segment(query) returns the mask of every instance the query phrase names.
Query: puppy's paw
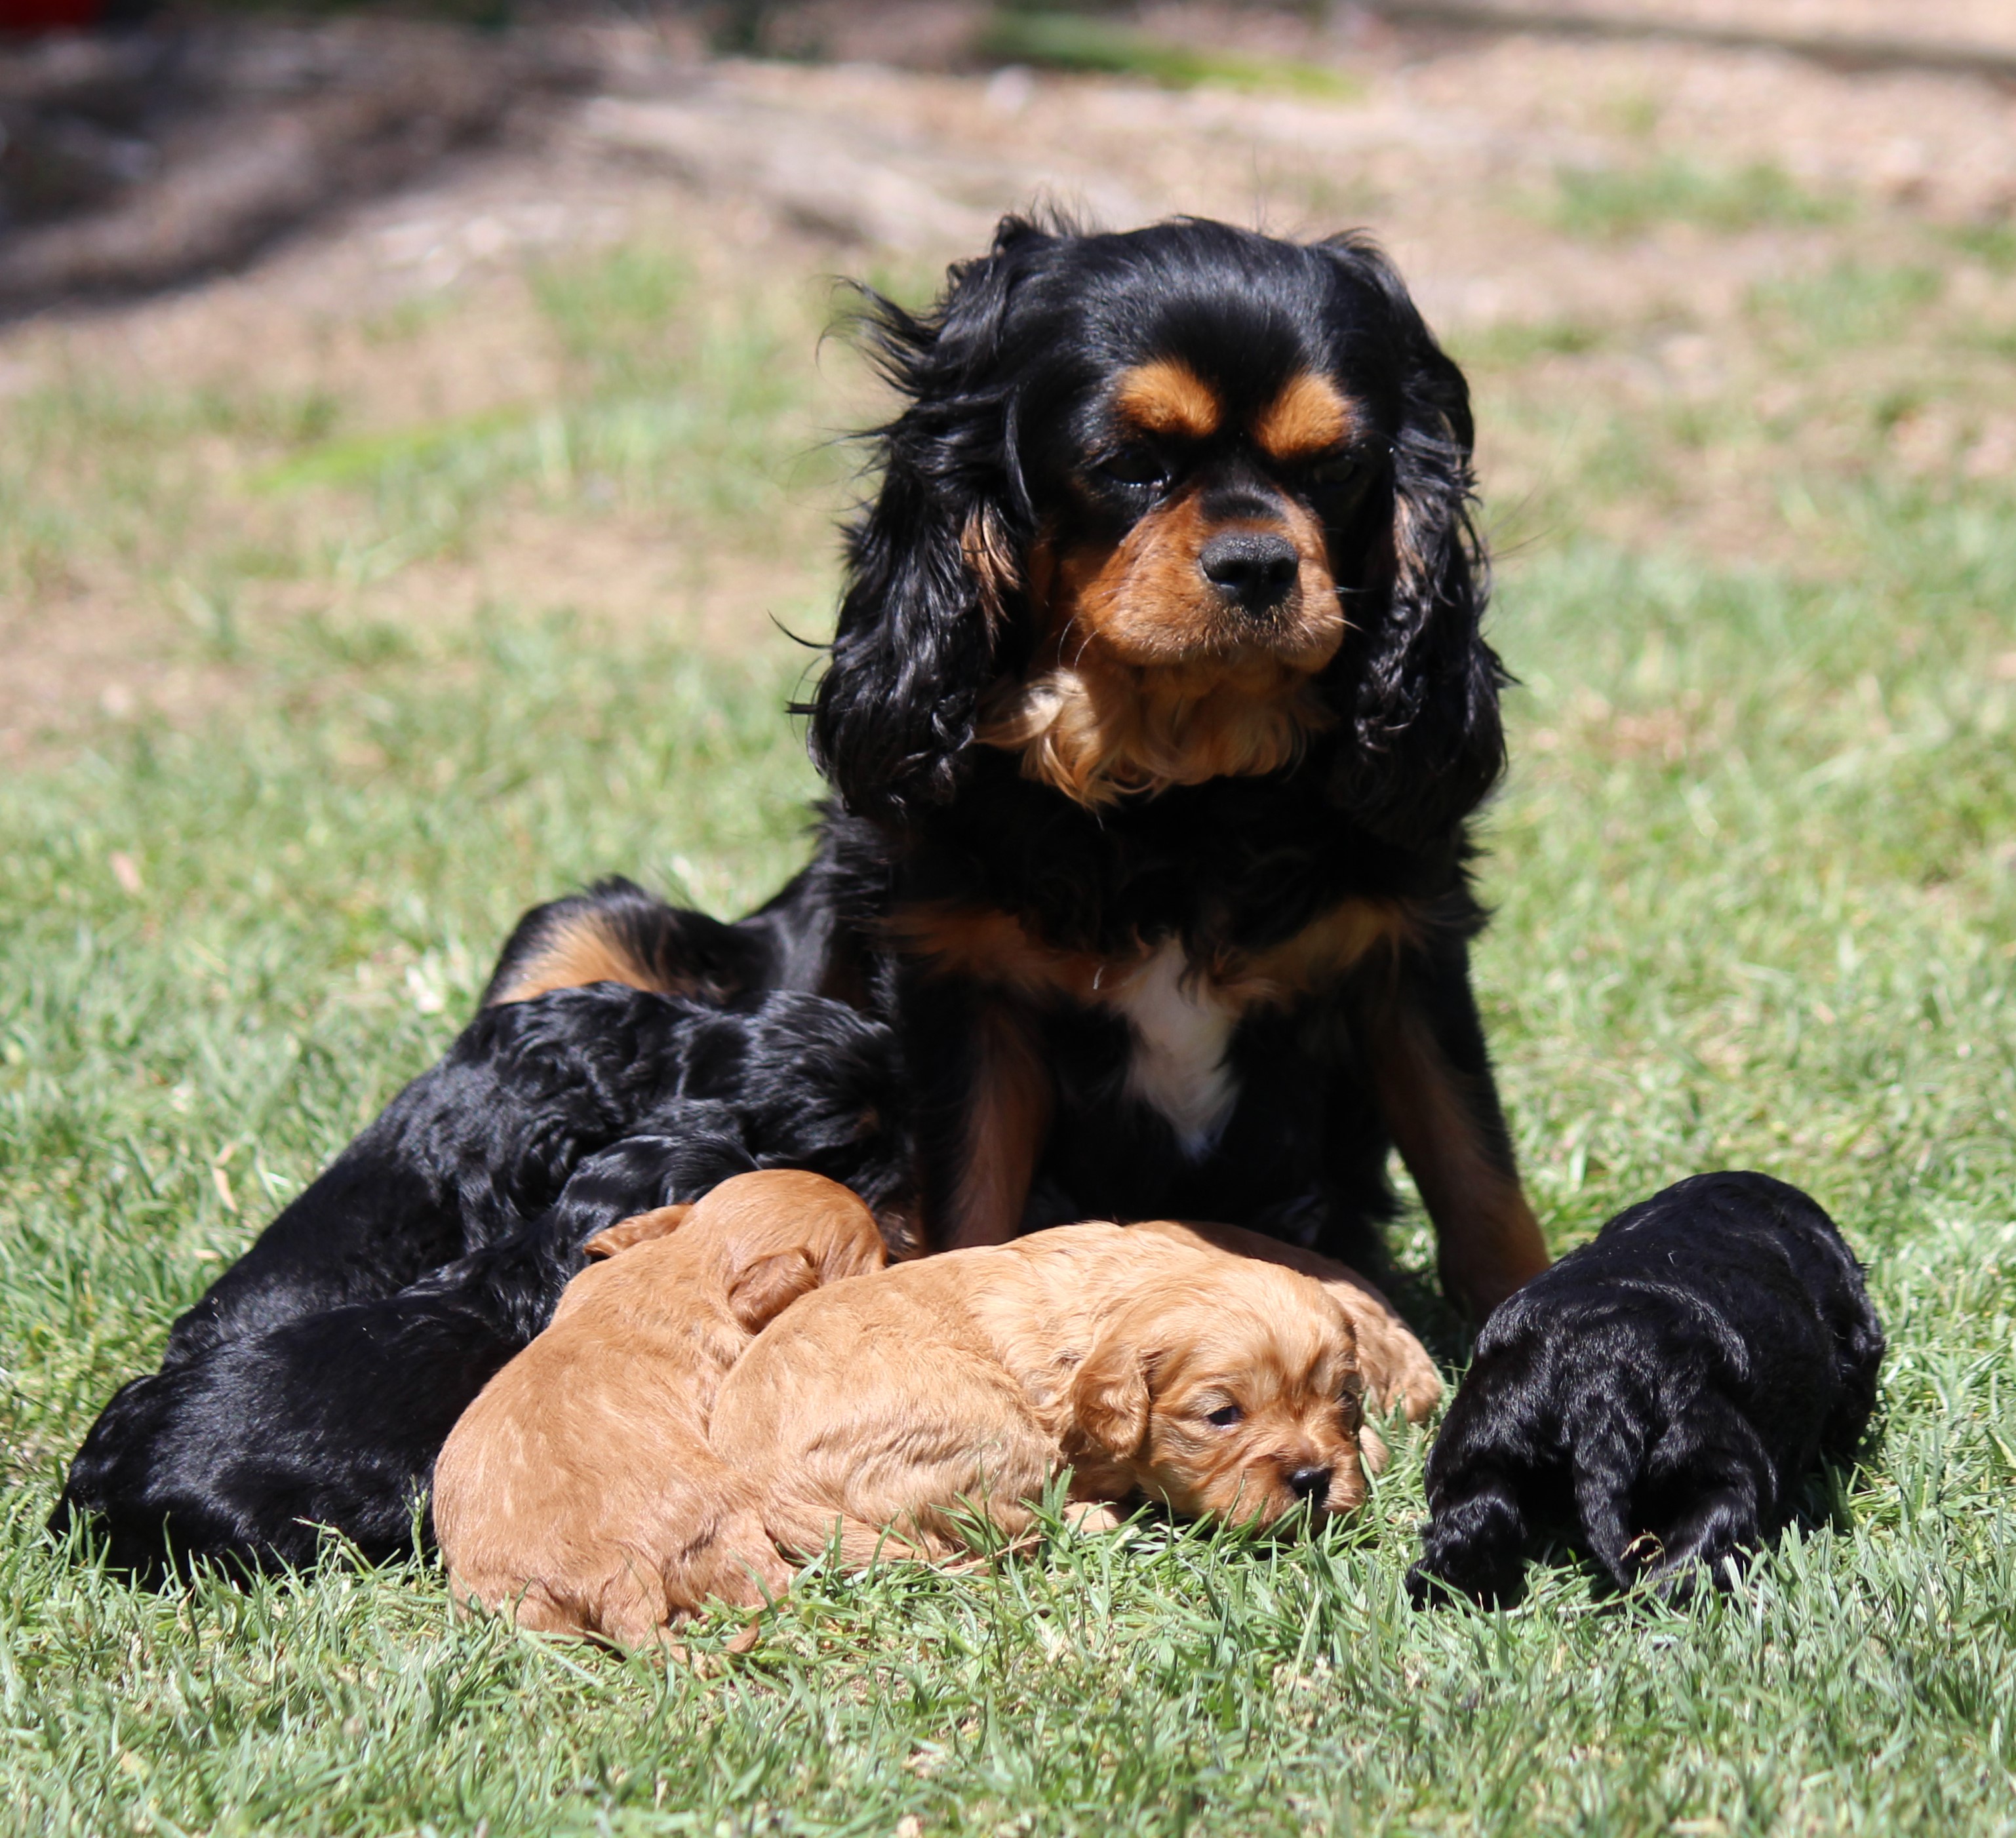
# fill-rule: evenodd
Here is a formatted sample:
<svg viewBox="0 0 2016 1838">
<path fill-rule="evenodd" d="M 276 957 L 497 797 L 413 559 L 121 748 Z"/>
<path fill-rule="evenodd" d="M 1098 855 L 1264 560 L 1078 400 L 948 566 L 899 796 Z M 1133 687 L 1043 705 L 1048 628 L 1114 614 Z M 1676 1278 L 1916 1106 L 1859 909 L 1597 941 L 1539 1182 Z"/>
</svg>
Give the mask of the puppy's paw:
<svg viewBox="0 0 2016 1838">
<path fill-rule="evenodd" d="M 1522 1554 L 1498 1550 L 1446 1550 L 1425 1556 L 1409 1570 L 1405 1583 L 1410 1602 L 1417 1609 L 1430 1608 L 1460 1599 L 1487 1607 L 1512 1606 L 1524 1592 L 1524 1564 Z"/>
<path fill-rule="evenodd" d="M 1406 1586 L 1416 1606 L 1427 1606 L 1452 1595 L 1492 1606 L 1515 1602 L 1523 1591 L 1525 1524 L 1510 1493 L 1493 1489 L 1445 1504 L 1424 1530 L 1422 1557 L 1409 1572 Z"/>
<path fill-rule="evenodd" d="M 1063 1517 L 1074 1531 L 1081 1534 L 1107 1533 L 1116 1530 L 1126 1522 L 1124 1516 L 1110 1502 L 1094 1501 L 1068 1506 Z"/>
<path fill-rule="evenodd" d="M 1668 1547 L 1643 1568 L 1641 1580 L 1671 1606 L 1681 1606 L 1703 1588 L 1725 1592 L 1736 1585 L 1748 1567 L 1755 1538 L 1723 1536 Z"/>
</svg>

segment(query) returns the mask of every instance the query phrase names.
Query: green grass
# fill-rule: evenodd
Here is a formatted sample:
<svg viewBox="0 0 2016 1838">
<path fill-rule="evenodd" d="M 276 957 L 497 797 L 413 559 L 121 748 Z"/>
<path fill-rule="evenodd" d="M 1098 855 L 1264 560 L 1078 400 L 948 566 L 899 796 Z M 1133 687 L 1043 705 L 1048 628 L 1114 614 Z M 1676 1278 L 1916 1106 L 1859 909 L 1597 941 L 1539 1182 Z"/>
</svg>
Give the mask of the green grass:
<svg viewBox="0 0 2016 1838">
<path fill-rule="evenodd" d="M 1571 236 L 1593 239 L 1615 239 L 1640 236 L 1663 222 L 1684 222 L 1725 234 L 1775 225 L 1813 225 L 1838 221 L 1846 212 L 1841 202 L 1809 192 L 1779 167 L 1762 162 L 1726 170 L 1711 168 L 1686 157 L 1667 155 L 1640 165 L 1562 168 L 1556 175 L 1557 190 L 1547 213 L 1557 226 Z"/>
<path fill-rule="evenodd" d="M 1860 416 L 1854 465 L 1795 470 L 1784 488 L 1827 538 L 1821 566 L 1740 561 L 1560 521 L 1504 570 L 1494 629 L 1514 669 L 1512 779 L 1489 818 L 1480 984 L 1531 1189 L 1557 1247 L 1665 1181 L 1708 1166 L 1760 1166 L 1812 1188 L 1865 1254 L 1894 1343 L 1874 1454 L 1820 1525 L 1765 1557 L 1744 1591 L 1677 1612 L 1606 1606 L 1573 1565 L 1550 1562 L 1514 1613 L 1413 1614 L 1399 1592 L 1420 1508 L 1420 1439 L 1406 1435 L 1363 1520 L 1303 1544 L 1155 1531 L 1075 1540 L 990 1573 L 809 1577 L 750 1656 L 672 1671 L 452 1620 L 438 1574 L 421 1563 L 155 1597 L 49 1548 L 38 1532 L 66 1456 L 113 1384 L 153 1361 L 167 1325 L 267 1217 L 451 1036 L 519 908 L 610 869 L 724 913 L 758 899 L 797 861 L 812 780 L 783 707 L 805 660 L 780 638 L 740 663 L 506 605 L 463 629 L 229 614 L 278 562 L 225 520 L 199 455 L 219 438 L 269 467 L 365 436 L 340 405 L 155 404 L 82 387 L 22 408 L 0 484 L 48 513 L 40 567 L 60 574 L 128 553 L 135 578 L 189 583 L 191 643 L 230 651 L 258 696 L 200 728 L 108 725 L 84 753 L 0 781 L 0 1829 L 74 1833 L 2003 1833 L 2016 1819 L 2016 508 L 2004 484 L 1899 476 Z M 659 390 L 754 390 L 759 357 L 682 370 L 710 333 L 675 268 L 629 257 L 542 300 L 570 380 L 542 409 L 581 430 Z M 427 525 L 400 482 L 495 466 L 491 485 L 438 485 L 466 541 L 542 480 L 497 430 L 429 451 L 374 452 L 293 494 L 395 534 Z M 1929 297 L 1858 267 L 1757 302 L 1759 337 L 1819 396 L 1880 324 L 1910 335 Z M 1477 344 L 1485 417 L 1515 427 L 1612 340 L 1550 327 Z M 736 529 L 744 495 L 775 491 L 796 408 L 718 439 L 715 513 L 666 472 L 639 485 L 650 503 Z M 1683 477 L 1666 432 L 1617 409 L 1564 462 L 1553 502 L 1601 504 L 1612 459 L 1633 444 Z M 1396 1234 L 1405 1260 L 1427 1264 L 1427 1232 L 1412 1218 Z M 552 503 L 591 518 L 593 498 L 553 486 Z"/>
<path fill-rule="evenodd" d="M 1356 95 L 1363 86 L 1341 70 L 1302 61 L 1203 48 L 1120 23 L 1073 13 L 1004 6 L 994 12 L 978 38 L 975 49 L 985 58 L 1064 70 L 1142 77 L 1171 88 L 1184 89 L 1208 83 L 1250 90 L 1276 89 L 1330 99 Z"/>
<path fill-rule="evenodd" d="M 1909 330 L 1912 319 L 1923 315 L 1938 300 L 1944 289 L 1944 276 L 1936 268 L 1917 264 L 1880 267 L 1846 260 L 1819 275 L 1759 287 L 1752 296 L 1753 311 L 1778 324 L 1785 344 L 1829 351 L 1895 340 Z"/>
<path fill-rule="evenodd" d="M 418 416 L 395 406 L 360 419 L 354 403 L 322 387 L 277 394 L 241 381 L 139 387 L 75 364 L 5 405 L 6 441 L 0 443 L 0 595 L 43 603 L 110 573 L 177 611 L 228 652 L 236 648 L 235 602 L 280 581 L 347 595 L 428 557 L 465 557 L 514 513 L 528 510 L 585 521 L 625 515 L 711 553 L 776 553 L 780 537 L 808 547 L 847 465 L 816 419 L 809 350 L 821 321 L 808 289 L 703 291 L 686 264 L 647 244 L 530 274 L 525 371 L 547 370 L 551 380 L 460 413 Z M 368 323 L 365 340 L 395 361 L 404 344 L 420 372 L 456 335 L 455 302 L 445 299 Z"/>
<path fill-rule="evenodd" d="M 592 263 L 536 272 L 533 297 L 563 361 L 563 383 L 554 397 L 516 401 L 444 419 L 348 433 L 293 445 L 286 457 L 255 476 L 258 490 L 283 495 L 319 487 L 369 490 L 383 531 L 408 553 L 464 542 L 501 498 L 573 511 L 606 506 L 651 512 L 689 528 L 747 531 L 777 514 L 785 471 L 798 493 L 823 488 L 835 471 L 830 453 L 805 437 L 805 379 L 796 341 L 803 336 L 801 316 L 743 300 L 709 314 L 696 298 L 693 276 L 675 257 L 653 247 L 625 247 Z"/>
</svg>

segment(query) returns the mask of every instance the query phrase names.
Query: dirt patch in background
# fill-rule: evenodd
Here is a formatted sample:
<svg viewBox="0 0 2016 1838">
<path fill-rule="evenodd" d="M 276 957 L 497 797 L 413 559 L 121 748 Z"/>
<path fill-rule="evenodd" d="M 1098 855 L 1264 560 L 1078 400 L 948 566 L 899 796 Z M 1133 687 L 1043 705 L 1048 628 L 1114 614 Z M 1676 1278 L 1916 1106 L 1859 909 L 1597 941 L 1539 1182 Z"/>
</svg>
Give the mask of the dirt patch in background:
<svg viewBox="0 0 2016 1838">
<path fill-rule="evenodd" d="M 189 722 L 261 691 L 261 677 L 214 629 L 221 595 L 243 627 L 331 615 L 411 631 L 463 625 L 486 606 L 567 606 L 618 630 L 670 629 L 715 646 L 774 642 L 773 617 L 802 629 L 828 594 L 840 472 L 807 462 L 826 435 L 873 412 L 859 366 L 813 342 L 828 305 L 818 277 L 845 271 L 916 291 L 948 260 L 977 250 L 998 212 L 1046 199 L 1114 226 L 1187 210 L 1301 235 L 1368 225 L 1392 249 L 1431 320 L 1472 362 L 1484 397 L 1486 493 L 1517 536 L 1521 509 L 1603 463 L 1577 446 L 1619 411 L 1652 430 L 1737 403 L 1763 419 L 1746 434 L 1710 433 L 1679 481 L 1591 502 L 1578 516 L 1625 541 L 1683 541 L 1736 558 L 1799 552 L 1769 487 L 1788 455 L 1852 469 L 1889 457 L 1928 472 L 2016 470 L 2016 406 L 1937 373 L 1982 362 L 1965 339 L 2016 322 L 2004 239 L 2016 207 L 2016 99 L 1990 81 L 1920 70 L 1844 70 L 1777 52 L 1538 34 L 1413 32 L 1346 9 L 1319 27 L 1299 13 L 1151 6 L 1137 23 L 1162 39 L 1308 63 L 1343 80 L 1327 93 L 987 67 L 971 49 L 985 9 L 941 3 L 781 9 L 779 26 L 819 63 L 715 58 L 682 20 L 582 26 L 491 49 L 490 103 L 432 146 L 383 133 L 413 160 L 405 179 L 336 185 L 319 214 L 235 272 L 135 300 L 50 307 L 0 333 L 0 434 L 67 397 L 235 404 L 221 423 L 139 435 L 130 462 L 175 480 L 175 522 L 137 514 L 129 534 L 95 523 L 88 426 L 56 464 L 67 533 L 0 595 L 0 750 L 18 757 L 149 711 Z M 755 510 L 718 521 L 598 497 L 595 479 L 542 496 L 524 487 L 424 553 L 365 553 L 390 525 L 355 480 L 276 492 L 259 481 L 314 441 L 271 432 L 251 397 L 297 419 L 324 413 L 351 444 L 567 412 L 585 386 L 538 279 L 635 246 L 675 251 L 697 301 L 771 303 L 799 397 L 779 419 Z M 1898 336 L 1837 354 L 1824 379 L 1789 366 L 1759 299 L 1833 274 L 1908 275 L 1932 262 L 1941 283 Z M 515 86 L 494 74 L 528 58 L 561 74 Z M 1865 404 L 1897 397 L 1873 436 Z"/>
</svg>

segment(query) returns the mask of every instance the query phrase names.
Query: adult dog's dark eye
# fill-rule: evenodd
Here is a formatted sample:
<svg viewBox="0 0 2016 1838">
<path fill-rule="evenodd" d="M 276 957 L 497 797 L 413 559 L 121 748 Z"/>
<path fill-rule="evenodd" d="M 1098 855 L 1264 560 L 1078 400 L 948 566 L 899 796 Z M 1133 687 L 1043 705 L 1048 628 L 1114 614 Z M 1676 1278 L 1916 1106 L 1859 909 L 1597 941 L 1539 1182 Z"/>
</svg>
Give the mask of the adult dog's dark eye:
<svg viewBox="0 0 2016 1838">
<path fill-rule="evenodd" d="M 1215 1426 L 1223 1428 L 1233 1426 L 1242 1420 L 1244 1415 L 1242 1408 L 1235 1404 L 1229 1404 L 1208 1414 L 1205 1420 Z"/>
<path fill-rule="evenodd" d="M 1305 475 L 1311 486 L 1320 490 L 1334 491 L 1353 484 L 1361 475 L 1362 469 L 1359 461 L 1353 455 L 1339 455 L 1317 460 L 1307 468 Z"/>
<path fill-rule="evenodd" d="M 1148 448 L 1136 446 L 1121 448 L 1101 459 L 1096 469 L 1106 480 L 1125 486 L 1138 488 L 1158 486 L 1165 482 L 1168 473 L 1161 459 Z"/>
</svg>

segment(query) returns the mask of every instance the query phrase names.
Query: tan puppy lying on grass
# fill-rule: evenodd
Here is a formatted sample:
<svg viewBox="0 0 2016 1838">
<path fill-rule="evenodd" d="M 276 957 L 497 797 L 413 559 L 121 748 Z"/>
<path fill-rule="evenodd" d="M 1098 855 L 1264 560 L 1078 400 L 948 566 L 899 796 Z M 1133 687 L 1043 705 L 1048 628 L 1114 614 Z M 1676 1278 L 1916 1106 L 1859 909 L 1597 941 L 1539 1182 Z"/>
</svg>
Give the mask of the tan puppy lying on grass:
<svg viewBox="0 0 2016 1838">
<path fill-rule="evenodd" d="M 693 1207 L 664 1209 L 614 1226 L 589 1249 L 620 1252 L 570 1282 L 548 1328 L 492 1379 L 452 1431 L 435 1467 L 432 1512 L 454 1599 L 514 1614 L 521 1627 L 644 1644 L 707 1598 L 752 1605 L 787 1587 L 791 1573 L 769 1543 L 749 1484 L 715 1457 L 706 1434 L 719 1382 L 760 1329 L 807 1291 L 882 1267 L 884 1244 L 867 1207 L 845 1187 L 815 1174 L 779 1171 L 745 1174 L 722 1183 Z"/>
<path fill-rule="evenodd" d="M 1111 1523 L 1113 1507 L 1147 1496 L 1185 1514 L 1270 1523 L 1306 1500 L 1317 1515 L 1352 1510 L 1365 1496 L 1360 1450 L 1375 1468 L 1385 1451 L 1360 1414 L 1360 1390 L 1419 1421 L 1442 1391 L 1433 1364 L 1373 1288 L 1337 1264 L 1235 1228 L 1175 1224 L 1075 1225 L 879 1271 L 883 1254 L 870 1218 L 851 1193 L 816 1176 L 772 1173 L 739 1177 L 699 1203 L 625 1221 L 591 1247 L 622 1254 L 574 1279 L 547 1331 L 493 1381 L 455 1430 L 437 1468 L 434 1514 L 455 1599 L 514 1613 L 523 1626 L 646 1644 L 709 1597 L 750 1605 L 788 1586 L 784 1559 L 823 1550 L 837 1528 L 844 1559 L 945 1556 L 967 1548 L 961 1521 L 979 1511 L 1010 1537 L 1028 1530 L 1047 1483 L 1069 1466 L 1072 1499 Z"/>
<path fill-rule="evenodd" d="M 710 1430 L 715 1456 L 750 1484 L 771 1545 L 790 1556 L 815 1555 L 837 1533 L 842 1559 L 856 1563 L 882 1555 L 938 1557 L 967 1548 L 958 1521 L 978 1511 L 1010 1537 L 1028 1530 L 1046 1484 L 1068 1465 L 1074 1502 L 1163 1502 L 1179 1514 L 1269 1523 L 1305 1502 L 1316 1516 L 1352 1511 L 1366 1496 L 1358 1443 L 1362 1383 L 1351 1320 L 1318 1282 L 1277 1264 L 1219 1251 L 1197 1236 L 1089 1224 L 1046 1230 L 1005 1245 L 952 1251 L 818 1290 L 794 1305 L 754 1342 L 722 1384 Z M 723 1566 L 754 1567 L 765 1552 L 749 1545 Z"/>
</svg>

